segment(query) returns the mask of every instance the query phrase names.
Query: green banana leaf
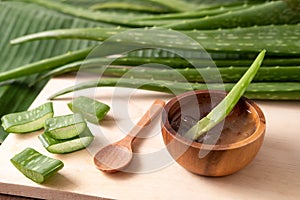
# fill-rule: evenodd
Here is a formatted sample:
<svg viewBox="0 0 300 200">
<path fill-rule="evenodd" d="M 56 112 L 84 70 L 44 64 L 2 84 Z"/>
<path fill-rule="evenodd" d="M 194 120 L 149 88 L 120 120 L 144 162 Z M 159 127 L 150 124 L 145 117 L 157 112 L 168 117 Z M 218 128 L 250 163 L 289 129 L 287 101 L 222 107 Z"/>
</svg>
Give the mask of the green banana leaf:
<svg viewBox="0 0 300 200">
<path fill-rule="evenodd" d="M 15 46 L 10 45 L 10 40 L 16 37 L 30 33 L 57 28 L 66 28 L 104 26 L 106 25 L 103 24 L 84 20 L 64 15 L 44 8 L 36 5 L 26 3 L 14 2 L 0 2 L 0 48 L 0 71 L 4 71 L 10 69 L 35 61 L 65 53 L 71 50 L 80 49 L 92 45 L 96 42 L 74 40 L 56 41 L 58 40 L 41 41 Z M 22 111 L 28 109 L 28 108 L 45 85 L 48 80 L 39 83 L 29 88 L 29 84 L 35 80 L 37 76 L 30 76 L 24 78 L 8 82 L 9 83 L 1 83 L 0 88 L 0 117 L 8 113 Z M 0 145 L 8 134 L 0 127 Z"/>
</svg>

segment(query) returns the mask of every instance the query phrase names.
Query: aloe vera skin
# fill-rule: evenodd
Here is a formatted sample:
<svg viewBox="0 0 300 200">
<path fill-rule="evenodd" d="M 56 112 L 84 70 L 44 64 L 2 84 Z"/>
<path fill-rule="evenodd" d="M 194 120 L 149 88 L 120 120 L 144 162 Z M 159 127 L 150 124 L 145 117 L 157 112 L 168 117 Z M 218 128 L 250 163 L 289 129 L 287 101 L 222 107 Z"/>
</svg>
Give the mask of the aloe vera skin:
<svg viewBox="0 0 300 200">
<path fill-rule="evenodd" d="M 59 116 L 47 119 L 44 124 L 44 132 L 48 134 L 52 137 L 56 139 L 70 139 L 76 136 L 77 136 L 85 130 L 87 126 L 86 122 L 80 113 L 75 113 L 75 114 L 71 114 L 62 116 Z"/>
<path fill-rule="evenodd" d="M 195 10 L 184 12 L 160 15 L 151 16 L 151 17 L 133 19 L 132 22 L 141 27 L 165 26 L 167 26 L 171 24 L 179 24 L 184 22 L 185 19 L 187 22 L 192 19 L 197 19 L 206 18 L 210 16 L 213 16 L 229 12 L 232 12 L 236 10 L 240 10 L 248 8 L 251 6 L 246 3 L 241 4 L 243 5 L 238 5 L 234 4 L 233 6 L 220 6 L 216 8 L 208 8 L 201 10 Z"/>
<path fill-rule="evenodd" d="M 256 74 L 260 67 L 263 61 L 265 54 L 266 50 L 263 50 L 257 57 L 249 68 L 240 80 L 236 84 L 221 102 L 214 108 L 204 117 L 200 120 L 184 134 L 184 138 L 185 137 L 192 140 L 196 140 L 203 134 L 209 131 L 224 119 L 232 110 L 244 93 Z"/>
<path fill-rule="evenodd" d="M 190 2 L 189 3 L 185 1 L 179 0 L 147 0 L 145 1 L 157 3 L 159 5 L 167 7 L 175 12 L 179 12 L 186 11 L 194 9 L 197 5 L 194 4 Z"/>
<path fill-rule="evenodd" d="M 78 70 L 90 73 L 108 76 L 123 77 L 129 77 L 141 79 L 146 79 L 148 78 L 158 80 L 178 80 L 193 82 L 204 82 L 203 75 L 206 77 L 205 82 L 217 82 L 221 80 L 215 77 L 216 69 L 211 67 L 202 67 L 201 70 L 195 68 L 188 62 L 179 58 L 167 59 L 158 59 L 124 58 L 118 59 L 114 61 L 109 58 L 104 58 L 102 59 L 92 59 L 71 63 L 52 70 L 38 77 L 37 82 L 50 77 L 56 76 L 70 72 L 78 71 Z M 295 72 L 300 71 L 300 66 L 267 66 L 263 65 L 260 69 L 254 79 L 255 82 L 289 82 L 300 81 L 300 74 Z M 237 82 L 241 76 L 245 73 L 248 67 L 241 66 L 217 67 L 223 82 Z M 157 63 L 162 64 L 167 66 L 171 65 L 175 69 L 166 69 L 165 67 L 157 65 Z M 125 67 L 130 66 L 143 65 L 143 67 Z M 113 63 L 108 67 L 102 67 L 111 62 Z M 246 64 L 249 62 L 245 60 L 242 64 Z M 269 63 L 264 61 L 264 65 Z M 281 59 L 277 60 L 280 64 Z M 203 65 L 205 61 L 202 62 L 199 60 Z M 145 60 L 149 64 L 145 64 Z M 176 65 L 172 65 L 174 61 Z M 120 66 L 116 68 L 114 65 Z M 277 61 L 273 60 L 274 64 Z M 120 65 L 124 65 L 121 68 Z M 155 61 L 157 62 L 150 62 Z"/>
<path fill-rule="evenodd" d="M 188 91 L 197 90 L 206 90 L 210 89 L 219 90 L 225 89 L 225 91 L 230 91 L 233 87 L 235 83 L 226 83 L 222 84 L 214 83 L 209 84 L 197 83 L 191 83 L 171 81 L 155 80 L 143 79 L 123 78 L 101 78 L 100 80 L 90 81 L 74 85 L 74 86 L 65 88 L 51 95 L 48 99 L 57 99 L 58 97 L 68 93 L 90 88 L 99 87 L 120 87 L 131 88 L 136 89 L 136 88 L 145 90 L 162 92 L 172 94 L 180 94 Z M 245 92 L 245 96 L 251 99 L 272 100 L 300 100 L 300 82 L 260 82 L 258 83 L 254 82 L 249 85 Z"/>
<path fill-rule="evenodd" d="M 53 115 L 54 115 L 52 102 L 48 102 L 46 103 L 41 105 L 31 110 L 16 113 L 12 113 L 2 116 L 1 121 L 2 121 L 2 125 L 5 131 L 12 133 L 26 133 L 38 130 L 43 128 L 44 126 L 44 121 L 49 118 L 53 117 Z"/>
<path fill-rule="evenodd" d="M 128 14 L 127 15 L 116 13 L 111 13 L 97 12 L 87 9 L 85 9 L 58 1 L 50 0 L 17 0 L 19 1 L 33 3 L 45 7 L 49 9 L 55 10 L 62 13 L 73 16 L 89 20 L 106 23 L 109 25 L 131 26 L 135 26 L 129 23 L 134 18 L 134 14 L 133 16 Z"/>
<path fill-rule="evenodd" d="M 211 16 L 224 13 L 231 11 L 243 9 L 248 7 L 251 5 L 247 4 L 250 2 L 244 3 L 246 2 L 240 2 L 238 3 L 224 4 L 216 6 L 201 8 L 195 10 L 177 13 L 164 14 L 160 15 L 156 15 L 148 17 L 134 19 L 135 22 L 141 22 L 146 21 L 144 22 L 151 21 L 159 21 L 163 20 L 184 19 L 201 18 L 202 17 Z"/>
<path fill-rule="evenodd" d="M 210 67 L 198 69 L 193 68 L 179 69 L 162 69 L 140 68 L 131 68 L 109 67 L 104 70 L 100 68 L 86 70 L 92 73 L 98 73 L 105 76 L 112 76 L 126 78 L 153 79 L 156 80 L 172 80 L 192 82 L 205 83 L 213 83 L 220 82 L 220 78 L 216 77 L 216 70 L 220 73 L 222 82 L 232 83 L 237 82 L 247 70 L 247 67 L 235 67 L 224 67 L 216 69 Z M 285 66 L 283 67 L 278 66 L 274 67 L 261 67 L 252 81 L 259 82 L 295 82 L 300 81 L 300 66 L 296 66 L 292 67 Z"/>
<path fill-rule="evenodd" d="M 56 76 L 70 72 L 87 69 L 93 71 L 93 69 L 97 71 L 97 67 L 99 71 L 108 63 L 111 63 L 111 66 L 138 66 L 142 65 L 148 68 L 159 69 L 158 65 L 163 65 L 171 67 L 179 71 L 183 69 L 188 71 L 194 68 L 192 63 L 200 63 L 209 70 L 209 66 L 211 65 L 211 61 L 204 60 L 198 59 L 188 59 L 193 61 L 189 62 L 183 59 L 179 58 L 164 58 L 130 57 L 126 57 L 122 58 L 119 58 L 115 60 L 110 58 L 90 59 L 85 60 L 72 63 L 54 69 L 38 77 L 37 82 L 50 77 Z M 254 80 L 285 81 L 298 81 L 299 73 L 294 72 L 299 70 L 299 67 L 300 59 L 294 58 L 282 58 L 278 59 L 264 59 L 263 65 Z M 221 74 L 228 72 L 228 76 L 231 80 L 233 73 L 241 73 L 246 71 L 246 66 L 251 65 L 250 60 L 214 60 L 214 62 L 219 69 Z M 257 78 L 261 75 L 266 77 L 264 78 Z M 230 74 L 229 70 L 230 71 L 235 72 Z M 118 72 L 122 74 L 125 72 Z M 126 71 L 129 69 L 123 69 Z"/>
<path fill-rule="evenodd" d="M 27 177 L 35 182 L 39 183 L 43 183 L 46 180 L 51 176 L 52 176 L 58 171 L 63 168 L 64 164 L 62 161 L 45 156 L 35 150 L 31 148 L 26 148 L 21 152 L 17 154 L 12 158 L 11 159 L 12 164 L 22 173 Z"/>
<path fill-rule="evenodd" d="M 139 12 L 148 13 L 153 14 L 151 13 L 157 14 L 174 12 L 172 10 L 164 6 L 149 2 L 149 4 L 146 2 L 142 4 L 139 4 L 135 2 L 105 2 L 103 3 L 97 3 L 91 6 L 90 9 L 93 10 L 114 10 L 118 11 L 119 10 L 123 10 Z"/>
<path fill-rule="evenodd" d="M 276 3 L 269 2 L 261 4 L 254 8 L 250 8 L 248 12 L 230 12 L 218 15 L 216 15 L 216 19 L 213 17 L 206 19 L 194 21 L 193 20 L 188 22 L 184 21 L 180 23 L 173 24 L 166 26 L 175 29 L 195 29 L 200 27 L 202 28 L 210 28 L 208 29 L 216 28 L 227 27 L 225 28 L 240 26 L 245 26 L 269 24 L 275 24 L 298 23 L 294 21 L 300 18 L 298 14 L 288 7 L 287 3 L 279 1 L 275 1 Z M 58 2 L 53 1 L 39 0 L 24 0 L 22 1 L 36 3 L 45 7 L 59 11 L 66 14 L 91 20 L 103 22 L 110 24 L 126 26 L 131 27 L 139 27 L 139 25 L 131 21 L 135 17 L 130 17 L 118 14 L 112 15 L 113 14 L 95 12 L 84 9 L 79 8 L 66 4 Z M 196 7 L 189 4 L 181 5 L 179 6 L 173 2 L 169 4 L 176 9 L 180 9 L 180 11 L 187 11 L 184 7 L 188 7 L 192 8 Z M 284 15 L 277 13 L 289 13 Z M 264 16 L 259 17 L 260 13 Z M 228 20 L 224 20 L 224 18 L 228 18 Z M 249 17 L 253 17 L 250 20 Z M 227 21 L 230 20 L 230 23 Z M 237 25 L 235 24 L 240 23 Z"/>
<path fill-rule="evenodd" d="M 43 72 L 60 66 L 68 63 L 83 59 L 91 52 L 92 48 L 91 47 L 85 49 L 66 53 L 66 54 L 61 55 L 46 59 L 42 60 L 32 63 L 16 68 L 6 71 L 0 73 L 0 82 L 8 80 L 15 79 L 21 77 Z"/>
<path fill-rule="evenodd" d="M 80 96 L 75 98 L 72 100 L 73 101 L 68 103 L 68 106 L 72 112 L 76 113 L 80 113 L 86 120 L 92 123 L 97 124 L 105 117 L 110 108 L 108 105 L 93 99 L 87 97 L 81 96 Z"/>
<path fill-rule="evenodd" d="M 83 149 L 87 147 L 91 144 L 94 139 L 94 137 L 88 127 L 84 131 L 77 136 L 71 139 L 61 140 L 63 139 L 56 139 L 52 137 L 48 134 L 44 133 L 38 136 L 39 139 L 48 152 L 58 154 L 64 154 L 74 152 Z"/>
<path fill-rule="evenodd" d="M 268 55 L 285 56 L 299 56 L 300 54 L 299 42 L 300 24 L 296 24 L 294 25 L 275 25 L 257 26 L 242 28 L 224 29 L 200 31 L 183 31 L 182 33 L 193 39 L 203 47 L 207 52 L 217 52 L 230 53 L 237 52 L 241 53 L 258 52 L 258 49 L 262 49 L 266 48 Z M 162 48 L 188 50 L 193 51 L 193 45 L 183 45 L 181 38 L 174 34 L 173 30 L 161 29 L 151 28 L 153 29 L 137 29 L 129 32 L 130 34 L 126 40 L 118 38 L 117 36 L 110 38 L 110 43 L 115 39 L 117 45 L 126 45 L 130 44 L 139 47 L 144 47 L 148 45 Z M 82 29 L 75 29 L 55 30 L 38 33 L 18 38 L 12 41 L 13 44 L 42 39 L 63 39 L 74 38 L 104 41 L 105 37 L 110 37 L 130 29 L 124 29 L 120 28 L 116 29 L 104 28 L 84 28 Z M 157 34 L 154 40 L 153 38 L 153 34 Z"/>
<path fill-rule="evenodd" d="M 120 15 L 112 16 L 107 13 L 94 12 L 88 9 L 80 9 L 76 7 L 66 4 L 55 1 L 47 0 L 23 0 L 21 1 L 36 3 L 46 7 L 52 9 L 59 11 L 66 14 L 91 20 L 99 21 L 108 23 L 113 24 L 124 25 L 128 25 L 129 23 L 129 18 L 124 15 Z M 162 7 L 169 10 L 167 11 L 169 12 L 177 12 L 189 10 L 195 8 L 193 4 L 178 0 L 166 1 L 149 0 L 144 2 L 145 5 L 149 5 L 149 3 L 153 3 L 157 6 Z"/>
<path fill-rule="evenodd" d="M 270 24 L 295 24 L 300 22 L 300 13 L 292 8 L 289 4 L 284 1 L 273 1 L 262 4 L 254 5 L 250 8 L 226 13 L 209 17 L 204 18 L 199 20 L 195 19 L 183 21 L 182 23 L 170 24 L 163 27 L 179 30 L 183 30 L 202 29 L 202 30 L 223 28 L 244 27 L 253 26 L 255 25 L 260 26 Z"/>
</svg>

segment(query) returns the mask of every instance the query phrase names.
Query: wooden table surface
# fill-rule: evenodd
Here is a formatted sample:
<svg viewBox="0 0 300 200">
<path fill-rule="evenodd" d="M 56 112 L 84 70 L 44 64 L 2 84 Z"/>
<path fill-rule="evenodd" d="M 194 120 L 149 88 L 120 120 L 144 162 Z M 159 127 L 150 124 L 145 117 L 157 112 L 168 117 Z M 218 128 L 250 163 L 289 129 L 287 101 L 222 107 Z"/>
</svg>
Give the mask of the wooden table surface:
<svg viewBox="0 0 300 200">
<path fill-rule="evenodd" d="M 106 88 L 102 88 L 95 90 L 85 90 L 74 95 L 95 96 L 99 100 L 113 107 L 99 126 L 88 124 L 95 136 L 95 141 L 87 149 L 64 155 L 55 155 L 47 152 L 36 137 L 43 131 L 22 135 L 10 134 L 0 147 L 0 192 L 4 198 L 3 194 L 46 199 L 97 199 L 101 198 L 116 199 L 219 199 L 270 199 L 274 200 L 291 199 L 300 199 L 300 148 L 299 144 L 300 116 L 300 102 L 288 102 L 256 101 L 264 112 L 267 120 L 267 127 L 266 136 L 262 147 L 256 158 L 245 168 L 237 173 L 229 176 L 217 178 L 202 177 L 188 172 L 171 159 L 164 146 L 161 135 L 159 119 L 155 120 L 141 135 L 134 143 L 134 159 L 125 171 L 115 174 L 106 174 L 96 169 L 91 158 L 100 147 L 122 138 L 152 103 L 157 97 L 168 101 L 172 96 L 161 93 L 137 90 Z M 32 147 L 44 154 L 62 160 L 65 164 L 64 168 L 43 184 L 37 184 L 26 178 L 10 163 L 9 159 L 26 147 Z M 53 78 L 47 85 L 32 105 L 32 108 L 46 102 L 48 97 L 56 91 L 74 83 L 74 78 Z M 74 94 L 68 94 L 57 100 L 53 101 L 54 105 L 55 115 L 62 115 L 71 113 L 65 104 L 72 99 Z M 14 198 L 14 196 L 5 196 L 5 198 Z"/>
</svg>

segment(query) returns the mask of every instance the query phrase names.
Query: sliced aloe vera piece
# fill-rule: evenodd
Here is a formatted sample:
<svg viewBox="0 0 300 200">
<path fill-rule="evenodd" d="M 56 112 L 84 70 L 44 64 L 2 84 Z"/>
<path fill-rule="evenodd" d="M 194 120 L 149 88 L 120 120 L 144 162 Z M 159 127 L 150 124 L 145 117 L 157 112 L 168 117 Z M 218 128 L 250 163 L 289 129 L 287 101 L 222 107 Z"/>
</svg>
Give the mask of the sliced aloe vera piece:
<svg viewBox="0 0 300 200">
<path fill-rule="evenodd" d="M 85 130 L 87 126 L 86 127 L 86 122 L 83 117 L 80 113 L 77 113 L 68 115 L 60 116 L 59 116 L 47 119 L 45 123 L 44 129 L 45 128 L 44 132 L 48 133 L 50 136 L 56 139 L 70 139 L 76 136 L 77 136 Z"/>
<path fill-rule="evenodd" d="M 39 139 L 47 150 L 48 151 L 52 153 L 61 154 L 73 152 L 84 148 L 90 145 L 94 138 L 94 137 L 88 128 L 86 128 L 81 134 L 71 139 L 65 140 L 60 140 L 53 138 L 48 134 L 44 133 L 38 136 Z"/>
<path fill-rule="evenodd" d="M 31 110 L 4 115 L 1 119 L 2 123 L 2 125 L 5 131 L 15 133 L 25 133 L 30 132 L 41 129 L 44 125 L 44 121 L 49 118 L 53 117 L 53 107 L 52 102 L 48 102 L 46 103 L 41 105 Z"/>
<path fill-rule="evenodd" d="M 68 103 L 68 107 L 75 113 L 81 113 L 86 120 L 92 123 L 98 124 L 99 121 L 102 120 L 110 109 L 111 108 L 107 105 L 103 103 L 93 99 L 87 97 L 81 96 L 74 98 L 73 101 Z"/>
<path fill-rule="evenodd" d="M 42 154 L 31 148 L 26 148 L 21 152 L 17 154 L 12 158 L 11 159 L 12 164 L 22 173 L 27 177 L 35 182 L 40 183 L 44 182 L 45 180 L 54 174 L 59 170 L 63 168 L 64 164 L 62 161 L 42 155 Z"/>
</svg>

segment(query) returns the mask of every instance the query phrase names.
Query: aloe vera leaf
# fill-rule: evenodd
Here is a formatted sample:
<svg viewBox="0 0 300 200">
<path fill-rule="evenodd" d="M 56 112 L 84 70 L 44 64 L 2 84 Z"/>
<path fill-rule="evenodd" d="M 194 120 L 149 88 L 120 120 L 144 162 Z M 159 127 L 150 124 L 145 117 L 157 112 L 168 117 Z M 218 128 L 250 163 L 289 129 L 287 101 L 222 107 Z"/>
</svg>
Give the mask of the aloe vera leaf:
<svg viewBox="0 0 300 200">
<path fill-rule="evenodd" d="M 74 85 L 74 86 L 65 88 L 51 95 L 48 99 L 55 99 L 60 96 L 73 92 L 80 90 L 91 88 L 100 87 L 121 87 L 138 89 L 168 93 L 173 94 L 180 94 L 184 92 L 195 90 L 205 90 L 210 89 L 221 90 L 225 88 L 226 91 L 230 91 L 234 85 L 234 83 L 226 83 L 222 84 L 218 83 L 212 83 L 208 84 L 204 83 L 192 83 L 171 81 L 157 80 L 142 79 L 124 78 L 103 78 L 93 81 L 89 81 Z M 300 82 L 255 82 L 250 84 L 246 90 L 245 96 L 251 99 L 276 100 L 300 100 Z"/>
<path fill-rule="evenodd" d="M 127 57 L 115 59 L 111 58 L 89 59 L 68 64 L 52 70 L 38 77 L 33 84 L 47 78 L 79 70 L 96 74 L 108 76 L 125 77 L 129 77 L 142 79 L 146 79 L 148 78 L 158 80 L 179 80 L 193 82 L 218 82 L 221 80 L 215 77 L 216 69 L 220 74 L 223 82 L 237 82 L 249 67 L 241 66 L 222 66 L 217 69 L 214 67 L 209 67 L 212 63 L 211 61 L 201 60 L 197 61 L 195 60 L 192 62 L 197 63 L 201 62 L 201 69 L 194 68 L 193 65 L 185 60 L 178 58 L 167 59 L 163 58 L 151 58 L 147 59 L 143 58 L 125 58 Z M 256 82 L 271 82 L 300 81 L 300 72 L 300 66 L 269 66 L 265 64 L 272 64 L 277 62 L 273 59 L 264 61 L 264 65 L 260 68 L 253 80 Z M 244 62 L 237 62 L 240 60 L 232 61 L 234 63 L 240 63 L 245 65 L 249 64 L 250 60 L 244 60 Z M 290 61 L 289 59 L 279 59 L 278 63 L 283 65 L 282 61 Z M 143 64 L 143 67 L 134 68 L 125 66 L 138 66 Z M 227 60 L 223 62 L 219 61 L 214 63 L 226 64 Z M 298 64 L 300 63 L 300 59 L 295 59 L 296 63 L 293 64 Z M 290 60 L 292 65 L 294 60 Z M 201 77 L 205 75 L 205 80 Z M 114 65 L 120 66 L 115 68 Z M 109 68 L 106 64 L 110 64 Z M 169 67 L 167 70 L 165 66 Z"/>
<path fill-rule="evenodd" d="M 157 15 L 141 18 L 136 18 L 131 21 L 135 24 L 140 27 L 146 26 L 145 27 L 159 26 L 164 27 L 164 26 L 168 26 L 171 24 L 180 24 L 187 21 L 194 19 L 204 19 L 208 17 L 231 12 L 238 10 L 240 10 L 252 7 L 247 3 L 240 2 L 237 6 L 236 2 L 234 5 L 228 6 L 219 6 L 215 8 L 208 8 L 199 10 L 195 10 L 184 12 L 167 14 Z"/>
<path fill-rule="evenodd" d="M 108 38 L 121 32 L 127 30 L 119 27 L 115 28 L 102 28 L 98 27 L 100 28 L 86 28 L 62 29 L 46 31 L 32 34 L 24 36 L 11 40 L 10 44 L 19 44 L 25 42 L 32 41 L 40 39 L 87 39 L 101 41 L 108 39 Z"/>
<path fill-rule="evenodd" d="M 43 74 L 39 77 L 37 79 L 33 84 L 42 80 L 50 77 L 59 75 L 70 72 L 87 69 L 85 68 L 97 67 L 97 66 L 101 68 L 103 65 L 112 64 L 110 65 L 136 66 L 146 64 L 156 63 L 169 66 L 175 68 L 180 68 L 193 67 L 190 63 L 183 59 L 179 58 L 172 58 L 168 59 L 164 58 L 156 58 L 148 57 L 150 58 L 134 57 L 122 57 L 117 59 L 113 58 L 101 58 L 89 59 L 81 61 L 70 63 L 54 69 L 44 74 Z M 198 62 L 210 64 L 213 62 L 205 60 L 199 60 L 201 61 L 196 61 Z M 222 63 L 224 62 L 219 62 Z"/>
<path fill-rule="evenodd" d="M 229 5 L 215 7 L 211 8 L 207 8 L 198 10 L 186 11 L 187 12 L 174 13 L 158 15 L 151 16 L 149 17 L 139 18 L 132 20 L 135 22 L 139 22 L 146 21 L 144 22 L 151 21 L 158 21 L 165 20 L 178 19 L 182 21 L 182 19 L 200 18 L 202 17 L 211 16 L 228 12 L 229 11 L 239 10 L 244 9 L 250 6 L 246 3 L 242 3 L 244 2 L 238 4 L 234 3 L 234 5 L 228 6 Z"/>
<path fill-rule="evenodd" d="M 56 139 L 50 136 L 46 133 L 44 133 L 38 136 L 38 137 L 42 144 L 49 152 L 57 154 L 62 154 L 69 153 L 83 149 L 90 145 L 94 139 L 94 137 L 89 128 L 86 128 L 84 131 L 77 136 L 71 139 L 64 140 Z"/>
<path fill-rule="evenodd" d="M 222 82 L 237 82 L 248 69 L 247 67 L 233 67 L 223 67 L 217 69 L 213 67 L 201 68 L 197 69 L 193 68 L 177 69 L 153 69 L 144 67 L 144 68 L 109 67 L 105 69 L 98 68 L 90 69 L 90 72 L 94 74 L 96 73 L 106 76 L 112 76 L 126 78 L 154 79 L 157 80 L 172 80 L 192 82 L 203 82 L 210 83 L 219 82 L 220 78 L 216 77 L 216 70 L 220 73 Z M 258 82 L 287 82 L 300 81 L 300 66 L 290 67 L 285 66 L 283 67 L 276 66 L 274 67 L 261 67 L 257 73 L 253 81 Z"/>
<path fill-rule="evenodd" d="M 100 120 L 102 120 L 110 109 L 110 107 L 106 104 L 98 101 L 94 99 L 89 98 L 84 96 L 81 96 L 74 98 L 72 101 L 68 103 L 68 106 L 72 112 L 82 114 L 83 117 L 88 121 L 95 124 L 98 124 Z"/>
<path fill-rule="evenodd" d="M 53 114 L 53 109 L 52 102 L 48 102 L 46 103 L 41 105 L 33 109 L 26 111 L 14 113 L 12 113 L 2 116 L 1 120 L 2 124 L 3 127 L 5 131 L 15 133 L 26 133 L 38 130 L 44 127 L 44 121 L 47 119 L 52 117 L 54 113 Z"/>
<path fill-rule="evenodd" d="M 97 3 L 91 6 L 90 9 L 95 10 L 104 10 L 108 9 L 119 10 L 125 10 L 141 12 L 148 13 L 168 13 L 173 11 L 169 9 L 164 6 L 162 6 L 151 4 L 140 4 L 129 2 L 105 2 L 103 3 Z"/>
<path fill-rule="evenodd" d="M 118 13 L 113 13 L 97 12 L 87 9 L 80 7 L 75 6 L 57 1 L 49 0 L 17 0 L 19 1 L 33 3 L 46 7 L 46 8 L 58 11 L 62 13 L 77 17 L 83 18 L 84 19 L 91 20 L 99 22 L 103 22 L 108 24 L 117 25 L 128 26 L 132 26 L 129 21 L 132 19 L 137 16 L 131 15 L 133 14 L 122 15 Z"/>
<path fill-rule="evenodd" d="M 188 2 L 180 0 L 142 0 L 148 2 L 153 2 L 158 4 L 159 5 L 164 6 L 175 12 L 179 12 L 191 10 L 195 8 L 196 6 L 196 5 L 190 2 Z"/>
<path fill-rule="evenodd" d="M 231 52 L 225 52 L 220 51 L 216 52 L 208 52 L 208 54 L 200 54 L 199 56 L 199 51 L 196 51 L 192 49 L 176 49 L 175 53 L 173 50 L 162 48 L 150 48 L 146 49 L 144 48 L 140 48 L 135 51 L 129 52 L 126 57 L 132 57 L 153 58 L 164 58 L 168 59 L 173 58 L 182 58 L 190 60 L 191 59 L 202 59 L 206 60 L 206 64 L 208 60 L 231 60 L 230 62 L 233 60 L 244 60 L 244 59 L 253 61 L 253 60 L 257 54 L 258 53 L 252 52 L 237 52 L 239 51 Z M 276 56 L 272 56 L 273 59 Z M 251 61 L 250 64 L 251 66 Z M 238 64 L 233 64 L 236 65 Z"/>
<path fill-rule="evenodd" d="M 22 66 L 6 71 L 0 73 L 0 81 L 4 81 L 30 75 L 48 70 L 70 62 L 82 59 L 84 59 L 92 49 L 93 48 L 87 48 L 85 49 L 71 52 L 61 55 L 50 58 L 35 62 Z"/>
<path fill-rule="evenodd" d="M 22 173 L 27 177 L 35 182 L 40 183 L 42 183 L 46 180 L 51 176 L 52 176 L 58 171 L 63 168 L 64 164 L 62 161 L 46 156 L 31 148 L 27 148 L 22 151 L 14 156 L 11 160 L 12 164 Z"/>
<path fill-rule="evenodd" d="M 162 19 L 160 20 L 132 20 L 131 22 L 133 25 L 134 23 L 136 27 L 161 27 L 165 26 L 169 24 L 174 24 L 183 22 L 182 21 L 182 19 Z"/>
<path fill-rule="evenodd" d="M 77 136 L 85 130 L 87 126 L 86 122 L 83 117 L 80 113 L 74 113 L 76 114 L 71 114 L 67 115 L 54 117 L 46 119 L 44 125 L 44 132 L 48 134 L 52 137 L 56 139 L 70 139 L 76 136 Z"/>
<path fill-rule="evenodd" d="M 249 59 L 239 60 L 215 60 L 213 61 L 205 59 L 189 59 L 190 63 L 186 60 L 179 57 L 171 58 L 164 58 L 142 57 L 121 57 L 116 59 L 114 58 L 101 58 L 89 59 L 81 61 L 70 63 L 54 69 L 40 76 L 35 83 L 47 78 L 59 75 L 70 72 L 78 71 L 79 69 L 84 70 L 85 68 L 100 67 L 109 65 L 111 66 L 115 65 L 120 66 L 138 66 L 142 65 L 146 67 L 150 67 L 154 68 L 159 69 L 158 65 L 163 65 L 175 69 L 195 68 L 191 63 L 201 63 L 201 67 L 210 67 L 213 63 L 219 68 L 227 67 L 227 69 L 220 69 L 221 73 L 224 70 L 225 75 L 227 71 L 232 68 L 234 69 L 238 68 L 240 74 L 244 67 L 245 72 L 246 71 L 245 67 L 249 68 L 248 67 L 254 61 Z M 254 80 L 264 80 L 268 81 L 277 79 L 279 81 L 278 77 L 282 76 L 291 76 L 291 79 L 289 80 L 285 77 L 284 80 L 288 81 L 298 80 L 298 73 L 293 73 L 293 70 L 297 71 L 299 70 L 300 58 L 273 58 L 269 59 L 264 59 L 263 65 Z M 263 75 L 269 73 L 271 78 L 267 76 L 263 78 L 257 78 Z M 273 72 L 279 75 L 278 76 L 274 74 L 272 75 Z M 267 67 L 271 67 L 268 70 Z M 230 74 L 233 75 L 234 73 Z"/>
<path fill-rule="evenodd" d="M 200 120 L 184 134 L 184 138 L 185 137 L 192 140 L 196 140 L 203 134 L 209 131 L 223 120 L 224 120 L 226 116 L 230 113 L 239 100 L 243 95 L 249 85 L 259 69 L 263 61 L 265 53 L 264 49 L 256 58 L 253 63 L 242 77 L 230 91 L 223 100 L 204 117 Z"/>
<path fill-rule="evenodd" d="M 295 24 L 300 22 L 300 13 L 292 8 L 284 1 L 272 1 L 262 4 L 254 5 L 249 8 L 221 14 L 200 19 L 183 20 L 181 23 L 169 24 L 163 27 L 179 30 L 206 29 L 230 28 L 239 27 L 247 27 L 255 25 L 262 26 L 260 25 L 275 24 Z"/>
<path fill-rule="evenodd" d="M 183 31 L 182 33 L 199 43 L 203 48 L 209 52 L 240 52 L 257 52 L 265 47 L 269 55 L 283 55 L 296 56 L 300 55 L 300 42 L 299 38 L 300 30 L 300 24 L 296 24 L 294 25 L 276 25 L 258 26 L 241 28 L 214 30 L 200 31 Z M 176 49 L 189 50 L 193 50 L 194 46 L 192 45 L 182 45 L 182 38 L 179 38 L 172 30 L 158 29 L 136 29 L 129 31 L 128 37 L 126 40 L 118 38 L 117 34 L 126 30 L 127 29 L 91 28 L 85 29 L 56 30 L 33 34 L 18 38 L 12 41 L 14 43 L 18 43 L 40 39 L 61 38 L 74 38 L 96 40 L 102 41 L 107 36 L 117 36 L 110 38 L 110 42 L 114 41 L 118 44 L 126 45 L 128 44 L 145 47 L 147 45 L 154 46 L 160 48 Z M 154 40 L 153 38 L 153 34 L 157 34 Z"/>
</svg>

